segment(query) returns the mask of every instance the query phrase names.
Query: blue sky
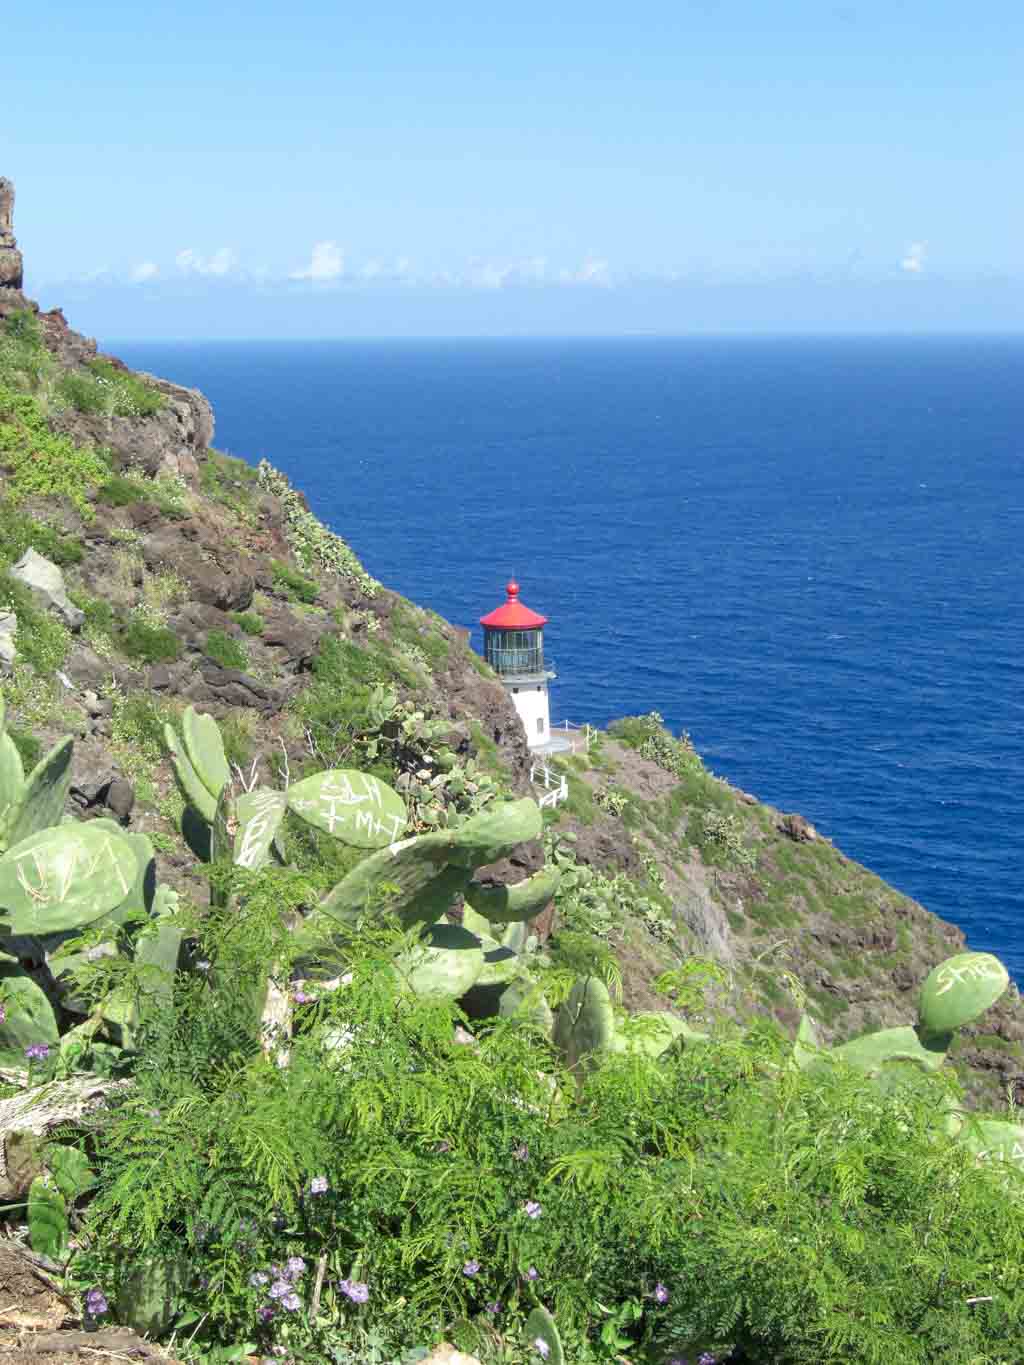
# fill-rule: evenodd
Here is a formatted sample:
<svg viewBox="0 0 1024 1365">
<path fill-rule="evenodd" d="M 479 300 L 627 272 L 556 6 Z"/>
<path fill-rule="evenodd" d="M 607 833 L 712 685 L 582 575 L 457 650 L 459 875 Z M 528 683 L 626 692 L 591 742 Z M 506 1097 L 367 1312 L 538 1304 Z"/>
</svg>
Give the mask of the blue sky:
<svg viewBox="0 0 1024 1365">
<path fill-rule="evenodd" d="M 84 329 L 121 337 L 737 330 L 967 330 L 1024 326 L 1024 99 L 1024 7 L 1016 0 L 871 0 L 648 0 L 640 5 L 400 3 L 350 6 L 326 2 L 130 4 L 49 2 L 6 10 L 0 171 L 18 184 L 16 225 L 31 291 L 45 303 L 66 303 Z"/>
</svg>

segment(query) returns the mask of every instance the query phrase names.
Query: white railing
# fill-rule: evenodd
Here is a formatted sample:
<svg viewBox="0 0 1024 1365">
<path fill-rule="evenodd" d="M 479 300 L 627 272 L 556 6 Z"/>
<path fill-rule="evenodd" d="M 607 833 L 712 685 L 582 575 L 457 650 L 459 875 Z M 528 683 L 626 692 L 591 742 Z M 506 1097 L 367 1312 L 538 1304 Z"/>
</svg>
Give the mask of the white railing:
<svg viewBox="0 0 1024 1365">
<path fill-rule="evenodd" d="M 535 762 L 530 769 L 530 778 L 531 784 L 544 788 L 544 794 L 538 798 L 538 805 L 542 808 L 555 806 L 568 798 L 568 786 L 566 776 L 555 773 L 545 764 Z"/>
<path fill-rule="evenodd" d="M 573 731 L 579 731 L 582 738 L 584 750 L 589 751 L 594 732 L 594 728 L 588 723 L 578 724 L 567 719 L 551 728 L 557 730 L 563 730 L 571 735 Z M 574 752 L 577 751 L 574 738 Z"/>
</svg>

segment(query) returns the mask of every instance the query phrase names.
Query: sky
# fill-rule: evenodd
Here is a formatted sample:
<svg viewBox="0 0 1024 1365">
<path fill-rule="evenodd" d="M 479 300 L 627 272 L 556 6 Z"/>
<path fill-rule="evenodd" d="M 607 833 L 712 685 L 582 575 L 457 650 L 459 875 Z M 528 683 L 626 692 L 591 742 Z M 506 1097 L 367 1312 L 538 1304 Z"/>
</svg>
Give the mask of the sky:
<svg viewBox="0 0 1024 1365">
<path fill-rule="evenodd" d="M 325 0 L 231 3 L 50 0 L 6 9 L 0 120 L 0 170 L 17 184 L 15 229 L 26 258 L 26 288 L 46 306 L 63 304 L 77 326 L 98 336 L 133 338 L 583 334 L 709 331 L 959 331 L 1024 329 L 1024 4 L 1011 0 L 641 0 L 483 5 L 452 0 L 357 5 Z"/>
</svg>

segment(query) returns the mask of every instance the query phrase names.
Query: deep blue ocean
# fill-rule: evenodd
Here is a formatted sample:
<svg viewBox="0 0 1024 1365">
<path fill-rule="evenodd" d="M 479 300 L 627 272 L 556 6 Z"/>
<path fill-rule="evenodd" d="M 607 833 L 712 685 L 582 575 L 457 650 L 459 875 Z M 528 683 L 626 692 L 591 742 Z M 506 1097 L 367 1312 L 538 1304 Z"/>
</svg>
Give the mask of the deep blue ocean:
<svg viewBox="0 0 1024 1365">
<path fill-rule="evenodd" d="M 506 578 L 515 573 L 527 604 L 551 617 L 545 643 L 557 669 L 552 718 L 602 724 L 621 714 L 658 709 L 675 731 L 686 729 L 711 768 L 766 801 L 802 813 L 849 854 L 969 933 L 973 946 L 996 951 L 1024 978 L 1024 339 L 645 339 L 619 340 L 128 344 L 115 348 L 130 364 L 202 389 L 216 405 L 218 446 L 254 462 L 266 455 L 306 492 L 315 511 L 353 545 L 375 577 L 456 623 L 470 625 L 503 600 Z"/>
</svg>

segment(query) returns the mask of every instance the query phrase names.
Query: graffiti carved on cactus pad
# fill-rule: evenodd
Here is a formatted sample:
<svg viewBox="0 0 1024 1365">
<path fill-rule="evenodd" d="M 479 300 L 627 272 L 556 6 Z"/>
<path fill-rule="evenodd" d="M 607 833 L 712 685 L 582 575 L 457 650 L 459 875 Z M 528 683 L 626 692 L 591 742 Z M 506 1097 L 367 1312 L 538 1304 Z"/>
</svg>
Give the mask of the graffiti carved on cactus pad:
<svg viewBox="0 0 1024 1365">
<path fill-rule="evenodd" d="M 82 926 L 109 912 L 127 898 L 138 874 L 138 863 L 131 844 L 112 832 L 88 825 L 66 825 L 49 828 L 18 843 L 0 859 L 0 911 L 14 933 L 49 933 Z"/>
<path fill-rule="evenodd" d="M 382 847 L 398 839 L 405 827 L 407 819 L 404 803 L 393 790 L 374 776 L 353 770 L 330 770 L 293 784 L 288 791 L 288 804 L 302 819 L 341 840 L 357 847 L 374 848 Z"/>
<path fill-rule="evenodd" d="M 964 955 L 957 959 L 952 959 L 940 965 L 936 973 L 937 985 L 935 992 L 936 997 L 944 995 L 956 985 L 989 980 L 1002 980 L 1004 974 L 997 960 L 986 954 L 979 954 L 972 956 Z"/>
</svg>

